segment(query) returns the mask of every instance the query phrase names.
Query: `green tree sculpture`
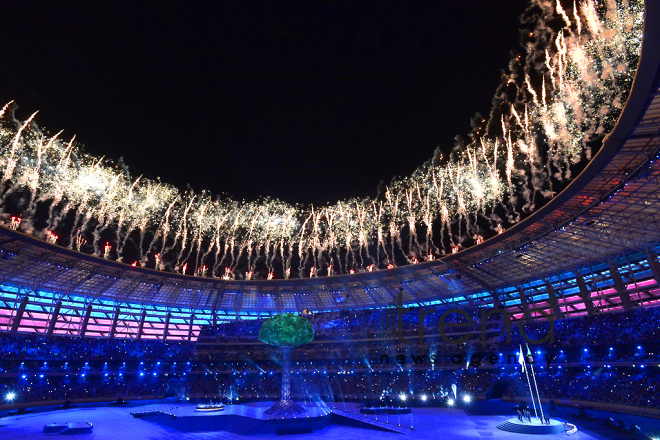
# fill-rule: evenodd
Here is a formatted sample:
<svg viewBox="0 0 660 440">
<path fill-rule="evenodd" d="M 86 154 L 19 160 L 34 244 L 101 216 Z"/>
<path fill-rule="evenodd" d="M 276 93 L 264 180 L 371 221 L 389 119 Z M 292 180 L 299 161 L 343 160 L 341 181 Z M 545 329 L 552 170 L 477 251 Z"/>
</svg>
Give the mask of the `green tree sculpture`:
<svg viewBox="0 0 660 440">
<path fill-rule="evenodd" d="M 282 416 L 293 415 L 305 412 L 305 410 L 296 404 L 291 398 L 290 390 L 291 384 L 291 367 L 290 363 L 291 355 L 291 351 L 297 346 L 309 343 L 313 340 L 314 336 L 313 328 L 311 322 L 304 318 L 291 313 L 283 313 L 275 316 L 265 321 L 262 325 L 259 332 L 259 340 L 267 344 L 282 348 L 282 376 L 281 399 L 278 403 L 264 412 L 264 414 L 276 416 Z"/>
</svg>

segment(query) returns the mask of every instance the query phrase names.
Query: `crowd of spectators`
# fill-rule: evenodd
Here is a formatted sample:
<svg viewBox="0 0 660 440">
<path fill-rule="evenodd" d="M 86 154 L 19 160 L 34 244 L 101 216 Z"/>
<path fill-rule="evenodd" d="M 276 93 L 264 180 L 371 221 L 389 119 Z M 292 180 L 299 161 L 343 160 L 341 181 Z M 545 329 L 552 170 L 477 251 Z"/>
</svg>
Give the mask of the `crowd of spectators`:
<svg viewBox="0 0 660 440">
<path fill-rule="evenodd" d="M 181 398 L 220 398 L 224 400 L 236 400 L 242 398 L 277 398 L 282 381 L 278 372 L 261 372 L 257 374 L 237 371 L 231 374 L 206 373 L 143 375 L 81 375 L 42 377 L 14 380 L 7 378 L 0 379 L 0 393 L 13 392 L 22 402 L 83 399 L 87 398 L 154 397 L 177 396 Z M 302 399 L 317 399 L 336 403 L 345 400 L 375 401 L 380 400 L 399 402 L 401 396 L 439 400 L 453 398 L 452 385 L 456 385 L 457 396 L 489 397 L 494 387 L 503 385 L 506 390 L 502 397 L 529 397 L 529 390 L 524 376 L 517 367 L 506 371 L 473 369 L 461 370 L 412 371 L 402 370 L 385 372 L 361 371 L 298 373 L 292 376 L 292 393 Z M 607 369 L 575 368 L 536 370 L 536 379 L 541 396 L 548 399 L 612 403 L 622 405 L 659 408 L 660 374 L 656 370 L 627 367 Z"/>
<path fill-rule="evenodd" d="M 403 371 L 377 372 L 368 371 L 358 372 L 346 370 L 340 373 L 309 373 L 292 375 L 292 394 L 309 399 L 320 397 L 325 401 L 340 402 L 345 399 L 372 400 L 388 399 L 399 400 L 401 395 L 412 395 L 418 398 L 423 395 L 429 398 L 441 399 L 449 396 L 452 383 L 463 394 L 468 394 L 472 396 L 485 395 L 495 376 L 492 372 L 454 371 Z M 212 392 L 227 398 L 245 396 L 255 397 L 274 396 L 279 394 L 281 384 L 279 374 L 238 374 L 228 375 L 210 375 L 190 376 L 190 382 L 186 390 L 192 396 L 204 396 Z"/>
<path fill-rule="evenodd" d="M 545 320 L 524 325 L 526 335 L 532 339 L 540 339 L 549 333 L 551 324 L 554 328 L 554 346 L 583 346 L 605 344 L 615 341 L 619 343 L 639 343 L 647 341 L 660 341 L 660 307 L 655 308 L 640 309 L 622 313 L 608 313 L 569 319 L 555 320 L 552 324 Z M 512 329 L 512 340 L 522 339 L 517 324 Z"/>
<path fill-rule="evenodd" d="M 0 333 L 0 389 L 17 391 L 22 401 L 64 400 L 96 397 L 188 395 L 242 396 L 274 395 L 279 393 L 280 349 L 257 342 L 260 320 L 244 320 L 204 327 L 197 343 L 172 341 L 83 338 Z M 478 333 L 481 324 L 475 324 L 476 335 L 458 345 L 448 343 L 429 329 L 420 344 L 415 323 L 418 313 L 412 308 L 402 324 L 410 336 L 407 342 L 383 335 L 384 310 L 322 314 L 311 318 L 316 334 L 314 341 L 293 351 L 294 388 L 305 397 L 320 396 L 331 399 L 362 395 L 369 398 L 423 393 L 434 399 L 445 396 L 451 384 L 475 395 L 486 395 L 495 383 L 506 388 L 505 397 L 525 396 L 525 381 L 520 379 L 516 368 L 520 344 L 525 342 L 514 324 L 510 340 L 495 327 L 483 343 Z M 658 407 L 657 390 L 660 377 L 656 372 L 660 365 L 660 308 L 559 320 L 554 323 L 554 341 L 530 346 L 538 368 L 537 377 L 543 397 Z M 550 325 L 546 320 L 525 324 L 525 334 L 538 340 L 549 333 Z M 487 326 L 500 325 L 498 316 Z M 489 359 L 493 354 L 498 358 L 494 365 Z M 468 312 L 478 318 L 479 309 Z M 471 362 L 476 354 L 479 364 Z"/>
<path fill-rule="evenodd" d="M 396 318 L 398 314 L 395 308 L 388 309 L 330 312 L 314 315 L 309 318 L 315 330 L 315 338 L 322 341 L 391 338 L 398 330 Z M 263 319 L 244 319 L 231 321 L 203 327 L 200 332 L 198 342 L 203 343 L 219 343 L 256 342 Z M 419 334 L 419 322 L 420 308 L 412 307 L 404 310 L 401 314 L 401 329 L 404 336 L 416 338 Z M 438 309 L 432 313 L 430 309 L 420 309 L 425 313 L 423 329 L 423 335 L 438 335 L 438 323 L 444 311 L 449 309 Z M 463 309 L 471 316 L 474 326 L 468 331 L 475 332 L 481 332 L 480 320 L 483 308 Z M 490 315 L 487 320 L 486 329 L 493 332 L 499 330 L 499 323 L 501 315 Z M 451 314 L 446 316 L 444 322 L 450 323 L 465 322 L 465 317 L 460 314 Z M 456 328 L 448 327 L 442 329 L 447 333 L 457 333 Z M 462 327 L 458 332 L 465 332 L 468 330 Z"/>
<path fill-rule="evenodd" d="M 195 347 L 193 343 L 182 341 L 163 341 L 147 339 L 140 340 L 72 337 L 66 336 L 45 337 L 40 335 L 11 334 L 7 332 L 0 332 L 0 350 L 3 360 L 57 359 L 70 360 L 128 360 L 135 359 L 150 360 L 154 359 L 163 360 L 190 360 L 193 356 Z"/>
<path fill-rule="evenodd" d="M 553 327 L 555 345 L 561 346 L 601 344 L 612 340 L 613 334 L 619 343 L 653 341 L 660 339 L 660 307 L 635 310 L 623 313 L 608 313 L 549 321 L 540 319 L 522 325 L 528 339 L 540 340 L 550 333 L 550 327 Z M 372 339 L 386 340 L 398 338 L 399 326 L 403 337 L 418 338 L 420 333 L 426 338 L 440 336 L 438 323 L 445 309 L 438 309 L 434 312 L 428 313 L 433 308 L 408 308 L 401 313 L 401 324 L 396 320 L 399 315 L 395 309 L 367 310 L 323 313 L 310 317 L 315 331 L 315 340 L 321 341 Z M 212 344 L 247 342 L 257 343 L 262 319 L 230 321 L 202 328 L 197 343 Z M 482 326 L 481 319 L 490 310 L 480 308 L 462 309 L 469 315 L 473 323 L 472 327 L 441 327 L 446 336 L 472 334 L 472 340 L 481 339 Z M 501 322 L 501 314 L 487 315 L 487 321 L 484 326 L 486 331 L 486 339 L 490 341 L 505 341 L 509 336 Z M 524 342 L 518 322 L 511 322 L 511 338 L 513 342 Z M 462 314 L 454 313 L 445 316 L 444 323 L 467 323 L 466 318 Z M 421 332 L 419 326 L 420 310 L 424 318 L 424 324 Z"/>
<path fill-rule="evenodd" d="M 654 371 L 644 371 L 640 369 L 624 368 L 620 369 L 598 369 L 593 371 L 589 369 L 565 369 L 552 372 L 540 372 L 535 375 L 542 398 L 608 403 L 629 406 L 658 408 L 660 404 L 660 372 Z M 508 380 L 509 386 L 505 393 L 506 397 L 524 397 L 529 396 L 529 390 L 525 381 L 521 377 L 520 380 Z"/>
<path fill-rule="evenodd" d="M 163 397 L 169 386 L 169 381 L 161 377 L 147 376 L 143 377 L 91 375 L 51 376 L 39 375 L 16 381 L 6 378 L 0 379 L 0 390 L 3 396 L 10 392 L 15 393 L 17 401 L 24 402 L 60 401 L 100 398 L 112 400 L 124 396 Z"/>
</svg>

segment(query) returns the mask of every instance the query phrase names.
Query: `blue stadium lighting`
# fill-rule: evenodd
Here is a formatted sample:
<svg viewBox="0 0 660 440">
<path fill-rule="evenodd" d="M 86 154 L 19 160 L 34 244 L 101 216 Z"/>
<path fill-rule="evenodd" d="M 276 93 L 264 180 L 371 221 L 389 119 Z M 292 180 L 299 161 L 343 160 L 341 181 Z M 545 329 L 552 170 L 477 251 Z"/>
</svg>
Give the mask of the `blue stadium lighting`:
<svg viewBox="0 0 660 440">
<path fill-rule="evenodd" d="M 5 400 L 10 402 L 14 400 L 16 396 L 17 395 L 13 392 L 8 392 L 5 397 Z"/>
<path fill-rule="evenodd" d="M 22 379 L 27 379 L 27 375 L 22 375 Z"/>
<path fill-rule="evenodd" d="M 407 398 L 408 397 L 404 394 L 402 394 L 399 396 L 400 400 L 405 401 Z"/>
<path fill-rule="evenodd" d="M 454 399 L 450 398 L 449 398 L 447 402 L 448 406 L 453 406 L 455 403 Z"/>
<path fill-rule="evenodd" d="M 421 397 L 422 401 L 426 401 L 427 400 L 427 396 L 426 395 L 422 395 Z"/>
<path fill-rule="evenodd" d="M 42 374 L 41 373 L 39 377 L 42 378 L 45 376 Z"/>
<path fill-rule="evenodd" d="M 140 372 L 140 376 L 144 376 L 144 372 Z"/>
<path fill-rule="evenodd" d="M 610 347 L 609 350 L 612 351 L 615 349 L 612 347 Z"/>
<path fill-rule="evenodd" d="M 586 348 L 584 348 L 584 352 L 588 352 L 588 349 Z"/>
<path fill-rule="evenodd" d="M 470 395 L 466 395 L 463 397 L 463 401 L 467 403 L 469 403 L 471 401 L 471 397 Z"/>
<path fill-rule="evenodd" d="M 643 348 L 641 346 L 637 346 L 637 349 L 640 350 Z"/>
</svg>

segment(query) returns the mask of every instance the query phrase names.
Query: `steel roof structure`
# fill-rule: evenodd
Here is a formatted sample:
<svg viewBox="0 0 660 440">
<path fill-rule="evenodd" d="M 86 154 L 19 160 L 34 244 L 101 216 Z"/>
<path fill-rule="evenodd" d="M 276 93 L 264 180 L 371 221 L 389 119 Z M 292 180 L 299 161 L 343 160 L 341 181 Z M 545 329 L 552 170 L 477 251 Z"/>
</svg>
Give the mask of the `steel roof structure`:
<svg viewBox="0 0 660 440">
<path fill-rule="evenodd" d="M 133 310 L 144 308 L 176 310 L 191 318 L 184 323 L 192 329 L 194 316 L 209 322 L 219 316 L 269 314 L 284 311 L 327 311 L 362 308 L 375 308 L 391 305 L 401 290 L 406 304 L 464 304 L 505 306 L 515 314 L 528 310 L 566 316 L 660 304 L 660 159 L 660 44 L 660 26 L 660 3 L 646 2 L 644 34 L 641 55 L 634 82 L 625 106 L 614 129 L 605 139 L 600 150 L 568 187 L 540 209 L 508 230 L 480 244 L 434 261 L 380 271 L 307 279 L 235 281 L 180 275 L 131 266 L 76 252 L 0 226 L 0 291 L 5 290 L 6 309 L 19 308 L 22 298 L 47 297 L 50 304 L 56 304 L 63 298 L 78 298 L 81 311 L 91 302 L 113 304 Z"/>
</svg>

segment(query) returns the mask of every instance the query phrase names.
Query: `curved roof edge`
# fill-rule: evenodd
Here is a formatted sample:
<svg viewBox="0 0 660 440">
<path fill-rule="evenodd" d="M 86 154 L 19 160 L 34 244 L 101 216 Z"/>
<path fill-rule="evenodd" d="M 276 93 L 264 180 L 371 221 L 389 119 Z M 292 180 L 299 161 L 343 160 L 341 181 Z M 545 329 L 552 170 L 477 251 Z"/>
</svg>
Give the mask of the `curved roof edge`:
<svg viewBox="0 0 660 440">
<path fill-rule="evenodd" d="M 564 190 L 538 210 L 503 233 L 490 238 L 482 243 L 433 261 L 377 271 L 312 278 L 272 280 L 235 280 L 227 281 L 216 278 L 197 277 L 139 267 L 90 255 L 49 243 L 23 233 L 0 227 L 0 234 L 25 243 L 29 246 L 35 246 L 76 259 L 87 261 L 99 267 L 99 271 L 143 274 L 151 280 L 162 279 L 164 283 L 191 283 L 204 288 L 217 289 L 226 284 L 257 289 L 267 287 L 284 287 L 297 289 L 312 288 L 330 288 L 356 282 L 366 284 L 382 281 L 386 278 L 412 278 L 417 274 L 431 270 L 435 272 L 459 267 L 490 258 L 505 249 L 513 249 L 556 229 L 558 224 L 569 222 L 580 213 L 585 211 L 617 188 L 627 176 L 640 166 L 640 160 L 630 169 L 621 169 L 619 175 L 611 173 L 596 186 L 587 188 L 612 161 L 635 128 L 648 107 L 651 93 L 657 85 L 660 68 L 660 33 L 660 2 L 646 0 L 645 5 L 645 18 L 641 54 L 632 87 L 627 100 L 615 127 L 604 139 L 602 147 L 585 168 Z M 581 198 L 570 209 L 565 206 L 577 198 Z"/>
</svg>

